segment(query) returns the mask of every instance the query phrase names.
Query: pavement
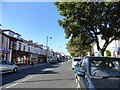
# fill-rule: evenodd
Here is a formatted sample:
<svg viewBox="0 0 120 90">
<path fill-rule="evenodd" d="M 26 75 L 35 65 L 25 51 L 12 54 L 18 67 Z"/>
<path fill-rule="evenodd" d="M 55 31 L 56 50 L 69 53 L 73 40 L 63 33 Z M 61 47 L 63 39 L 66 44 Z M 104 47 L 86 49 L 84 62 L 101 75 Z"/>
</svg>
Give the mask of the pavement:
<svg viewBox="0 0 120 90">
<path fill-rule="evenodd" d="M 31 68 L 35 66 L 39 66 L 44 64 L 48 64 L 46 63 L 38 63 L 40 64 L 35 64 L 32 66 L 33 65 L 28 65 L 18 66 L 19 70 L 29 68 Z"/>
<path fill-rule="evenodd" d="M 35 64 L 33 66 L 30 64 L 31 65 L 26 65 L 18 66 L 19 70 L 27 68 L 31 68 L 35 66 L 38 66 L 46 64 L 50 64 L 48 61 L 47 63 L 43 63 Z"/>
</svg>

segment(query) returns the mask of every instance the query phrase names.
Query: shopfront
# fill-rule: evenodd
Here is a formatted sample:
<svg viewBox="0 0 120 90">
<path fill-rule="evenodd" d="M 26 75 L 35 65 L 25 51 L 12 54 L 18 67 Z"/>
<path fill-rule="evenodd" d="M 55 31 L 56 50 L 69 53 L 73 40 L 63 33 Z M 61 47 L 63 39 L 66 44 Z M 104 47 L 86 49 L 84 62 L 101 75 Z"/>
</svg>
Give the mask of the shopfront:
<svg viewBox="0 0 120 90">
<path fill-rule="evenodd" d="M 17 51 L 16 56 L 17 54 L 16 63 L 18 65 L 28 65 L 29 61 L 28 63 L 28 53 L 26 52 L 21 51 Z"/>
<path fill-rule="evenodd" d="M 116 48 L 114 53 L 115 55 L 113 56 L 118 57 L 120 57 L 120 47 Z"/>
<path fill-rule="evenodd" d="M 11 58 L 12 50 L 6 49 L 0 49 L 0 60 L 7 60 L 11 61 Z"/>
</svg>

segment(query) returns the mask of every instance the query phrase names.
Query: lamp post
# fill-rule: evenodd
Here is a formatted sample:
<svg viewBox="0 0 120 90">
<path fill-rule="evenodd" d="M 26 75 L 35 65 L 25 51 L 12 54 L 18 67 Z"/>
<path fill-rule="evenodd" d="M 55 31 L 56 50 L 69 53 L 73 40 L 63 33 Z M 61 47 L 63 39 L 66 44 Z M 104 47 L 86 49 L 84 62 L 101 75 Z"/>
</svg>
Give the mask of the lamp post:
<svg viewBox="0 0 120 90">
<path fill-rule="evenodd" d="M 48 52 L 47 54 L 48 48 L 48 41 L 49 37 L 47 35 L 46 42 L 46 58 L 48 61 Z M 52 37 L 49 38 L 52 39 Z M 47 61 L 46 60 L 46 62 L 47 62 Z"/>
</svg>

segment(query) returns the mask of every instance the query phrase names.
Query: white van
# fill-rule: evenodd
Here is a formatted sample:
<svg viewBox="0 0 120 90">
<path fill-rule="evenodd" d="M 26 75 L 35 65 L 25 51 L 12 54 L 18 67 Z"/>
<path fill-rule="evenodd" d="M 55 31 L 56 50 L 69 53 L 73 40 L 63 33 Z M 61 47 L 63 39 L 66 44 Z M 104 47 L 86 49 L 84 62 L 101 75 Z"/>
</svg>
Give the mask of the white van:
<svg viewBox="0 0 120 90">
<path fill-rule="evenodd" d="M 72 69 L 74 70 L 75 65 L 79 62 L 81 61 L 81 57 L 76 57 L 72 59 Z"/>
</svg>

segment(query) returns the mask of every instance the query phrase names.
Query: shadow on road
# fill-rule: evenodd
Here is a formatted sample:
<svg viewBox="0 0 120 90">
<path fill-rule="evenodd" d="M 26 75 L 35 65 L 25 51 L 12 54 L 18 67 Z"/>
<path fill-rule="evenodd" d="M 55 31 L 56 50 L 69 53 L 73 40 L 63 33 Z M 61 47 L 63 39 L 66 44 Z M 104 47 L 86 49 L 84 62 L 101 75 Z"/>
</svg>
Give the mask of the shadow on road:
<svg viewBox="0 0 120 90">
<path fill-rule="evenodd" d="M 38 74 L 54 74 L 58 72 L 51 71 L 47 71 L 43 73 L 41 73 L 43 69 L 48 68 L 56 68 L 60 66 L 60 64 L 58 63 L 54 64 L 46 63 L 41 65 L 30 67 L 32 68 L 27 68 L 19 70 L 17 73 L 11 73 L 3 74 L 2 77 L 2 86 L 6 84 L 11 83 L 15 81 L 23 78 L 29 75 Z M 1 84 L 1 80 L 0 82 Z"/>
<path fill-rule="evenodd" d="M 58 74 L 60 73 L 56 72 L 50 70 L 48 71 L 41 71 L 41 74 Z"/>
</svg>

